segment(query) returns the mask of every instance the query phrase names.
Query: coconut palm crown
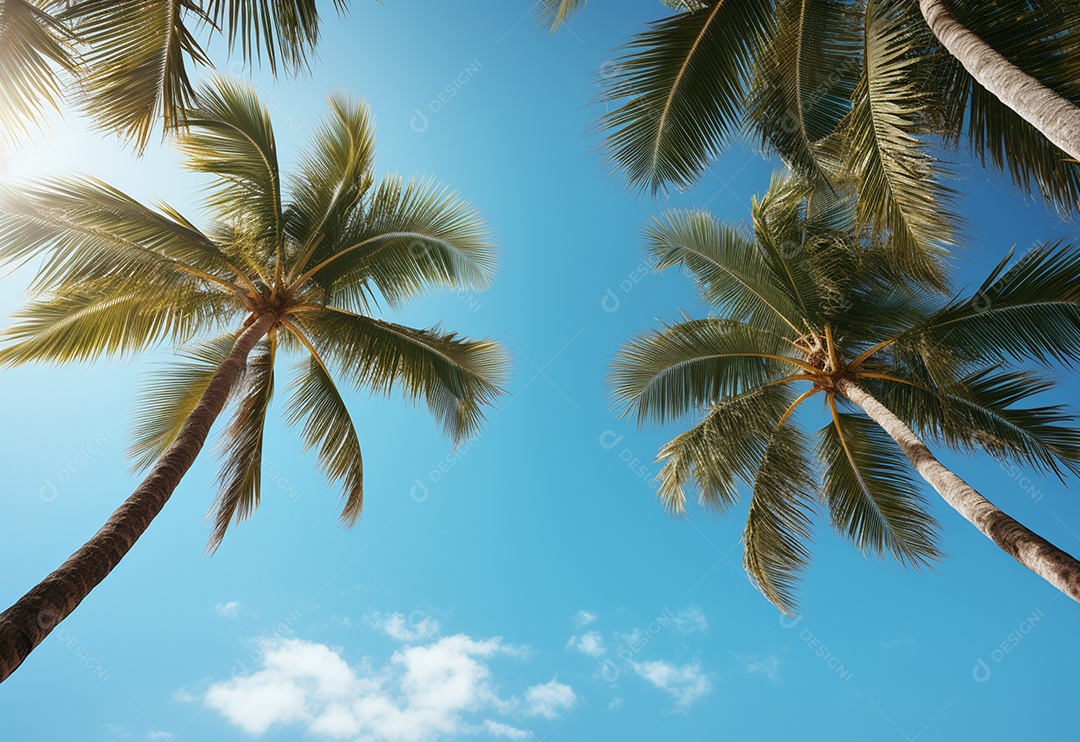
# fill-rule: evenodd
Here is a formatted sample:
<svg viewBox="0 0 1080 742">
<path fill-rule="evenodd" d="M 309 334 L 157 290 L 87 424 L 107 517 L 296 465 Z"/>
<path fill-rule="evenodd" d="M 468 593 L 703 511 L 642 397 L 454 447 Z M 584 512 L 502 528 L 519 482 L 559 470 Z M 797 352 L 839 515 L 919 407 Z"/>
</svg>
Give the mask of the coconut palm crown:
<svg viewBox="0 0 1080 742">
<path fill-rule="evenodd" d="M 808 562 L 812 517 L 820 507 L 827 511 L 833 527 L 865 553 L 894 555 L 901 563 L 921 568 L 939 558 L 938 527 L 912 475 L 915 468 L 957 509 L 1010 554 L 1072 596 L 1080 600 L 1080 563 L 1009 518 L 940 464 L 914 433 L 962 453 L 980 453 L 1060 476 L 1080 472 L 1080 438 L 1071 411 L 1061 406 L 1023 403 L 1053 387 L 1053 380 L 1018 364 L 1080 361 L 1080 251 L 1064 245 L 1042 245 L 1015 259 L 1005 258 L 973 294 L 947 299 L 937 291 L 887 270 L 889 249 L 859 228 L 851 206 L 794 179 L 776 178 L 768 194 L 753 203 L 753 231 L 722 223 L 702 211 L 673 211 L 647 228 L 647 245 L 658 269 L 686 269 L 716 314 L 700 320 L 685 317 L 632 339 L 617 355 L 611 379 L 615 400 L 640 424 L 666 424 L 694 418 L 694 425 L 661 448 L 658 495 L 669 512 L 683 514 L 690 493 L 707 509 L 725 513 L 740 500 L 740 482 L 752 493 L 744 536 L 746 571 L 765 596 L 785 612 L 794 612 L 797 578 Z M 813 419 L 802 406 L 820 400 L 827 424 L 813 433 L 803 429 Z"/>
<path fill-rule="evenodd" d="M 17 311 L 0 364 L 89 362 L 103 355 L 128 356 L 164 342 L 177 346 L 182 359 L 153 381 L 141 402 L 132 450 L 137 466 L 149 466 L 167 451 L 245 329 L 259 327 L 259 339 L 232 394 L 236 413 L 223 435 L 224 460 L 210 546 L 216 549 L 230 524 L 249 516 L 258 504 L 264 432 L 281 354 L 298 358 L 286 405 L 287 420 L 301 427 L 306 446 L 316 450 L 323 471 L 344 486 L 343 522 L 353 524 L 363 505 L 363 468 L 359 439 L 334 379 L 381 394 L 398 389 L 407 399 L 424 402 L 454 441 L 466 440 L 483 423 L 483 408 L 500 394 L 507 356 L 495 342 L 469 340 L 442 329 L 411 329 L 374 316 L 382 301 L 393 307 L 438 286 L 486 288 L 496 265 L 490 234 L 471 207 L 453 193 L 428 182 L 374 177 L 375 131 L 368 108 L 341 94 L 330 97 L 330 114 L 287 185 L 281 173 L 269 114 L 248 86 L 221 78 L 201 91 L 179 144 L 190 168 L 214 176 L 205 202 L 212 224 L 204 231 L 167 206 L 151 209 L 102 182 L 88 178 L 44 181 L 24 190 L 5 189 L 0 200 L 0 258 L 8 262 L 41 257 L 42 267 L 34 288 L 38 296 Z"/>
</svg>

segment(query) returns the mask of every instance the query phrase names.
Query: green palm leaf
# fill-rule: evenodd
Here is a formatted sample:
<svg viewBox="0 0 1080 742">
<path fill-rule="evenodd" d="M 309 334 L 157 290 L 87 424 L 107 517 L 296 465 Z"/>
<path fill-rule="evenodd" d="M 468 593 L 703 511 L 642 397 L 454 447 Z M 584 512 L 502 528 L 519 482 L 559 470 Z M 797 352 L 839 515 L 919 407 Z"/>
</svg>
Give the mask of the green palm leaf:
<svg viewBox="0 0 1080 742">
<path fill-rule="evenodd" d="M 927 510 L 927 504 L 911 475 L 910 462 L 885 432 L 868 418 L 841 413 L 817 434 L 818 455 L 825 467 L 820 498 L 828 507 L 834 528 L 852 541 L 862 551 L 880 556 L 890 552 L 903 564 L 919 567 L 939 558 L 936 523 Z"/>
<path fill-rule="evenodd" d="M 737 484 L 739 480 L 751 484 L 768 442 L 782 417 L 795 399 L 787 386 L 771 385 L 756 388 L 744 393 L 723 399 L 712 406 L 701 423 L 674 438 L 660 449 L 658 460 L 665 462 L 658 476 L 660 483 L 658 493 L 666 509 L 676 515 L 685 513 L 686 491 L 692 482 L 699 493 L 699 504 L 718 512 L 724 512 L 738 502 Z"/>
<path fill-rule="evenodd" d="M 299 319 L 300 327 L 323 357 L 338 366 L 357 387 L 366 387 L 377 393 L 388 394 L 397 386 L 408 399 L 425 402 L 429 410 L 455 442 L 463 442 L 477 432 L 484 419 L 483 406 L 492 403 L 501 392 L 508 366 L 508 359 L 500 346 L 488 340 L 469 341 L 438 329 L 418 330 L 329 307 L 325 312 Z"/>
<path fill-rule="evenodd" d="M 794 349 L 783 338 L 752 326 L 729 320 L 706 319 L 687 321 L 665 326 L 663 330 L 643 333 L 625 345 L 616 357 L 610 379 L 613 396 L 625 414 L 634 414 L 640 425 L 649 422 L 664 423 L 677 420 L 692 410 L 716 403 L 725 397 L 748 391 L 787 374 L 799 374 L 802 361 L 786 354 Z"/>
<path fill-rule="evenodd" d="M 141 470 L 152 466 L 175 441 L 191 413 L 206 390 L 211 379 L 234 348 L 239 333 L 233 332 L 180 351 L 180 360 L 167 365 L 146 384 L 136 407 L 136 420 L 128 453 L 133 460 L 133 469 Z"/>
<path fill-rule="evenodd" d="M 221 444 L 223 464 L 219 477 L 219 491 L 211 510 L 214 514 L 214 524 L 208 547 L 211 553 L 219 547 L 230 524 L 238 524 L 250 516 L 258 506 L 260 497 L 263 447 L 267 414 L 273 394 L 274 378 L 275 343 L 272 337 L 261 342 L 251 354 L 239 394 L 240 398 L 231 423 L 223 434 Z"/>
<path fill-rule="evenodd" d="M 71 4 L 62 15 L 71 25 L 85 49 L 84 56 L 87 72 L 80 79 L 87 111 L 102 129 L 119 132 L 124 138 L 131 139 L 141 151 L 145 148 L 158 121 L 163 120 L 166 129 L 182 125 L 194 93 L 185 64 L 185 57 L 209 66 L 210 62 L 187 25 L 189 18 L 201 22 L 209 21 L 197 0 L 114 0 L 103 2 L 85 0 Z"/>
<path fill-rule="evenodd" d="M 766 37 L 772 21 L 772 3 L 768 0 L 712 0 L 696 11 L 683 12 L 651 24 L 648 30 L 628 42 L 601 97 L 620 106 L 602 118 L 599 126 L 607 132 L 605 144 L 613 161 L 623 170 L 630 184 L 656 193 L 671 185 L 681 188 L 690 186 L 738 131 L 742 120 L 742 109 L 749 89 L 755 55 Z"/>
<path fill-rule="evenodd" d="M 942 288 L 944 282 L 942 262 L 949 247 L 956 244 L 957 218 L 951 209 L 952 191 L 941 183 L 947 175 L 943 167 L 927 153 L 925 144 L 919 139 L 919 120 L 925 116 L 929 102 L 920 95 L 916 77 L 916 59 L 907 52 L 907 31 L 889 0 L 869 0 L 865 18 L 865 66 L 855 91 L 852 110 L 843 128 L 843 156 L 859 196 L 858 209 L 859 223 L 884 233 L 902 257 L 907 274 Z"/>
<path fill-rule="evenodd" d="M 441 286 L 482 289 L 489 285 L 494 270 L 496 254 L 490 233 L 480 220 L 475 209 L 455 193 L 430 182 L 411 181 L 405 185 L 397 177 L 388 177 L 373 193 L 363 215 L 351 220 L 336 243 L 324 241 L 310 261 L 315 264 L 305 273 L 320 286 L 331 304 L 366 312 L 380 295 L 394 306 L 429 286 Z"/>
<path fill-rule="evenodd" d="M 812 475 L 806 438 L 797 428 L 781 424 L 769 438 L 752 485 L 752 497 L 743 538 L 745 547 L 744 566 L 756 587 L 785 614 L 793 615 L 796 609 L 795 590 L 800 575 L 811 559 L 807 546 L 811 536 L 811 518 L 814 508 L 814 493 L 809 485 Z"/>
<path fill-rule="evenodd" d="M 347 409 L 329 373 L 317 356 L 311 356 L 302 366 L 291 391 L 287 411 L 288 422 L 293 425 L 302 423 L 306 449 L 317 448 L 320 464 L 330 482 L 343 481 L 344 499 L 341 520 L 351 527 L 360 517 L 363 506 L 363 464 L 359 440 Z"/>
</svg>

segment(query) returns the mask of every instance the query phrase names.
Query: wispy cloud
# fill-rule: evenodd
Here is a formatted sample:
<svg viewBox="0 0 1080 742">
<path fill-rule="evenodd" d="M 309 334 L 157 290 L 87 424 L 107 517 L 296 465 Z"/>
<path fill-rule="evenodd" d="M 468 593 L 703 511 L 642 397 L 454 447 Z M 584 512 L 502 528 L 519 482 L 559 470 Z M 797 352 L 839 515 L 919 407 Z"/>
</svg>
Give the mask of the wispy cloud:
<svg viewBox="0 0 1080 742">
<path fill-rule="evenodd" d="M 220 617 L 227 618 L 234 618 L 239 615 L 240 603 L 239 601 L 232 601 L 228 602 L 216 604 L 215 611 Z"/>
<path fill-rule="evenodd" d="M 598 614 L 585 610 L 581 610 L 574 616 L 574 625 L 577 630 L 595 622 L 598 618 Z"/>
<path fill-rule="evenodd" d="M 779 676 L 780 658 L 771 652 L 763 657 L 756 654 L 752 655 L 740 655 L 733 652 L 731 654 L 747 673 L 761 675 L 774 682 L 778 682 Z"/>
<path fill-rule="evenodd" d="M 655 687 L 668 693 L 676 702 L 677 707 L 684 711 L 697 701 L 709 694 L 712 689 L 712 684 L 697 662 L 679 666 L 665 661 L 646 661 L 641 663 L 633 662 L 632 667 L 637 674 Z"/>
</svg>

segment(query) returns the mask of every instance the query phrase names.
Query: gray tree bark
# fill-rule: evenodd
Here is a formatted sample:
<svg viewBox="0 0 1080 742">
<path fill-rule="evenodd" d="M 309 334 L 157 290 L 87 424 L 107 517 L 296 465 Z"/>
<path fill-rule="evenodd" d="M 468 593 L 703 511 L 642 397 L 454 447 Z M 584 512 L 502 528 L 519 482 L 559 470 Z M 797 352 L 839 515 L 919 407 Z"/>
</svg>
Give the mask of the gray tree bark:
<svg viewBox="0 0 1080 742">
<path fill-rule="evenodd" d="M 0 682 L 8 678 L 61 621 L 73 612 L 85 597 L 115 568 L 162 509 L 201 450 L 212 426 L 226 404 L 231 390 L 242 374 L 248 354 L 277 320 L 272 314 L 266 314 L 256 319 L 242 332 L 229 355 L 213 376 L 206 390 L 182 428 L 177 438 L 130 497 L 112 514 L 104 526 L 62 565 L 0 615 Z"/>
<path fill-rule="evenodd" d="M 919 0 L 920 9 L 925 20 L 939 41 L 963 66 L 976 81 L 1019 115 L 1038 129 L 1049 140 L 1075 160 L 1080 161 L 1080 108 L 1017 67 L 962 24 L 951 14 L 944 0 Z"/>
<path fill-rule="evenodd" d="M 938 461 L 925 444 L 897 417 L 868 392 L 851 380 L 841 380 L 837 386 L 838 392 L 860 408 L 895 440 L 919 473 L 942 497 L 947 503 L 1002 549 L 1024 566 L 1042 577 L 1074 600 L 1080 602 L 1080 561 L 1030 530 L 1002 511 Z"/>
</svg>

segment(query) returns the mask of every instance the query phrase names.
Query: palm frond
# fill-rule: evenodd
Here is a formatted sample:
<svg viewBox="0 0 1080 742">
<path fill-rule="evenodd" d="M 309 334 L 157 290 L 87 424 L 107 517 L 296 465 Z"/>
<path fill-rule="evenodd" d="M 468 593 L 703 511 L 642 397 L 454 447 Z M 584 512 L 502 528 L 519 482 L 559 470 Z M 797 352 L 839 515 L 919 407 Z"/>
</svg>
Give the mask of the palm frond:
<svg viewBox="0 0 1080 742">
<path fill-rule="evenodd" d="M 187 156 L 187 168 L 216 176 L 205 203 L 217 219 L 243 231 L 251 240 L 250 250 L 255 251 L 256 262 L 269 263 L 283 249 L 282 200 L 281 183 L 275 138 L 269 113 L 252 86 L 246 83 L 219 76 L 199 90 L 196 102 L 188 115 L 187 129 L 177 140 L 177 146 Z"/>
<path fill-rule="evenodd" d="M 145 386 L 136 407 L 136 418 L 128 453 L 133 460 L 133 470 L 143 470 L 154 464 L 173 443 L 209 385 L 212 378 L 233 349 L 239 333 L 232 332 L 206 342 L 181 350 L 178 361 L 167 364 L 161 372 L 154 375 Z"/>
<path fill-rule="evenodd" d="M 696 10 L 683 12 L 655 22 L 623 46 L 623 55 L 617 59 L 613 74 L 602 94 L 603 101 L 620 105 L 600 120 L 599 127 L 606 132 L 605 147 L 630 184 L 656 193 L 671 185 L 682 189 L 691 185 L 738 130 L 756 56 L 772 24 L 772 0 L 712 0 Z"/>
<path fill-rule="evenodd" d="M 814 508 L 814 493 L 810 484 L 813 474 L 808 453 L 808 443 L 801 431 L 790 425 L 780 425 L 770 437 L 756 473 L 752 488 L 753 492 L 744 534 L 744 566 L 756 587 L 785 614 L 793 615 L 797 607 L 794 593 L 801 573 L 809 563 L 810 557 L 807 544 L 811 536 L 811 518 Z"/>
<path fill-rule="evenodd" d="M 0 365 L 19 365 L 30 362 L 90 362 L 104 355 L 121 356 L 144 350 L 165 341 L 181 344 L 198 332 L 212 326 L 228 313 L 230 297 L 200 290 L 189 286 L 178 286 L 167 292 L 152 292 L 135 280 L 102 280 L 85 282 L 65 287 L 62 294 L 46 296 L 27 303 L 14 313 L 15 324 L 4 331 L 3 337 L 11 343 L 0 351 Z"/>
<path fill-rule="evenodd" d="M 336 243 L 323 242 L 312 259 L 313 266 L 305 275 L 321 287 L 329 303 L 351 310 L 366 311 L 379 294 L 391 304 L 397 304 L 413 296 L 427 286 L 442 286 L 483 289 L 489 285 L 495 269 L 497 254 L 489 231 L 474 208 L 455 193 L 432 182 L 411 181 L 404 186 L 399 178 L 389 177 L 384 180 L 372 195 L 363 214 L 353 219 Z"/>
<path fill-rule="evenodd" d="M 790 295 L 774 280 L 758 245 L 736 228 L 719 222 L 711 214 L 701 211 L 672 211 L 655 221 L 646 228 L 646 250 L 656 262 L 655 270 L 660 271 L 676 266 L 684 268 L 692 275 L 703 299 L 725 311 L 725 316 L 782 332 L 802 328 L 804 317 Z"/>
<path fill-rule="evenodd" d="M 75 74 L 77 66 L 72 49 L 73 37 L 61 22 L 29 0 L 0 0 L 0 115 L 0 142 L 4 139 L 12 140 L 17 133 L 26 134 L 34 124 L 40 124 L 43 111 L 47 108 L 59 109 L 61 86 L 60 73 Z"/>
<path fill-rule="evenodd" d="M 862 416 L 839 413 L 817 436 L 817 453 L 824 466 L 821 500 L 828 508 L 834 528 L 849 539 L 860 551 L 881 556 L 891 552 L 902 564 L 921 567 L 940 557 L 937 545 L 937 524 L 927 510 L 927 504 L 913 478 L 910 463 L 900 449 L 876 423 Z"/>
<path fill-rule="evenodd" d="M 907 275 L 939 287 L 944 287 L 943 261 L 949 248 L 955 245 L 958 220 L 951 207 L 953 191 L 944 185 L 945 168 L 930 155 L 918 135 L 920 119 L 926 116 L 927 100 L 920 94 L 916 79 L 916 59 L 908 54 L 905 39 L 909 31 L 899 21 L 892 0 L 869 0 L 865 15 L 864 68 L 855 91 L 852 110 L 843 128 L 843 157 L 859 194 L 858 213 L 860 226 L 870 226 L 895 247 L 894 258 Z"/>
<path fill-rule="evenodd" d="M 946 352 L 950 357 L 971 360 L 1033 360 L 1045 364 L 1055 362 L 1070 366 L 1080 360 L 1080 252 L 1067 243 L 1049 243 L 1034 247 L 1013 263 L 1011 251 L 972 295 L 957 298 L 895 339 L 897 347 L 927 357 L 929 353 Z"/>
<path fill-rule="evenodd" d="M 318 357 L 310 356 L 302 365 L 292 388 L 286 412 L 289 425 L 302 424 L 306 449 L 316 448 L 321 467 L 331 482 L 341 481 L 344 488 L 342 522 L 351 527 L 360 518 L 363 506 L 363 463 L 359 441 L 348 411 L 328 371 Z"/>
<path fill-rule="evenodd" d="M 686 490 L 693 485 L 698 491 L 700 505 L 722 513 L 738 502 L 738 480 L 751 484 L 772 434 L 782 417 L 792 404 L 794 395 L 786 385 L 770 385 L 756 388 L 744 393 L 724 398 L 711 407 L 702 422 L 671 440 L 660 449 L 658 460 L 664 462 L 658 477 L 660 483 L 658 494 L 666 509 L 676 515 L 685 513 Z"/>
<path fill-rule="evenodd" d="M 165 285 L 186 281 L 194 284 L 205 282 L 228 289 L 231 268 L 226 257 L 211 240 L 166 206 L 163 214 L 149 209 L 117 189 L 92 178 L 48 179 L 18 188 L 0 186 L 0 261 L 5 263 L 20 262 L 42 256 L 46 259 L 35 280 L 36 290 L 48 289 L 75 280 L 115 276 L 140 278 L 147 285 L 156 277 Z"/>
<path fill-rule="evenodd" d="M 666 326 L 661 330 L 642 333 L 621 348 L 614 361 L 610 381 L 611 392 L 625 414 L 634 414 L 639 424 L 653 422 L 661 424 L 677 420 L 689 412 L 717 403 L 725 397 L 745 392 L 786 375 L 798 374 L 804 366 L 803 361 L 786 354 L 793 349 L 784 339 L 769 332 L 738 322 L 710 318 L 686 321 Z"/>
<path fill-rule="evenodd" d="M 219 478 L 219 491 L 210 512 L 214 514 L 214 525 L 207 548 L 211 553 L 219 547 L 230 525 L 238 524 L 250 516 L 257 508 L 260 501 L 263 446 L 267 413 L 273 396 L 275 348 L 273 337 L 261 341 L 250 354 L 239 394 L 240 398 L 231 423 L 222 436 L 221 445 L 223 463 Z"/>
<path fill-rule="evenodd" d="M 277 74 L 279 65 L 291 73 L 305 69 L 319 39 L 320 19 L 315 0 L 209 0 L 205 5 L 205 14 L 220 28 L 226 29 L 228 44 L 233 48 L 239 40 L 244 63 L 262 59 L 264 54 L 271 73 Z M 347 0 L 335 0 L 335 6 L 342 12 Z"/>
<path fill-rule="evenodd" d="M 1073 410 L 1059 405 L 1018 406 L 1025 401 L 1055 387 L 1051 380 L 1029 371 L 1010 371 L 991 366 L 973 371 L 942 387 L 935 386 L 927 379 L 921 379 L 924 383 L 866 382 L 878 398 L 911 427 L 961 453 L 970 454 L 984 451 L 1000 462 L 1020 464 L 1040 472 L 1053 473 L 1060 477 L 1068 473 L 1080 473 L 1080 435 Z"/>
<path fill-rule="evenodd" d="M 747 121 L 763 148 L 777 153 L 791 169 L 812 182 L 828 185 L 832 182 L 835 163 L 828 163 L 821 150 L 820 143 L 834 134 L 849 112 L 859 69 L 860 41 L 851 5 L 841 0 L 787 0 L 777 3 L 778 27 L 760 55 L 747 111 Z"/>
<path fill-rule="evenodd" d="M 366 104 L 355 102 L 349 95 L 340 94 L 329 97 L 331 114 L 316 133 L 309 151 L 302 156 L 298 173 L 292 180 L 290 192 L 292 201 L 286 210 L 286 231 L 298 247 L 300 254 L 290 257 L 294 274 L 302 273 L 321 241 L 329 245 L 339 245 L 342 231 L 355 211 L 362 206 L 362 198 L 372 185 L 373 177 L 371 173 L 375 152 L 375 134 L 374 121 Z"/>
<path fill-rule="evenodd" d="M 209 66 L 210 62 L 188 27 L 188 20 L 207 21 L 198 0 L 112 0 L 105 2 L 83 0 L 70 4 L 60 16 L 69 22 L 85 49 L 83 57 L 86 71 L 80 78 L 80 86 L 86 98 L 84 107 L 101 129 L 117 132 L 143 150 L 160 119 L 168 130 L 183 125 L 186 111 L 193 99 L 194 92 L 186 66 L 188 59 Z"/>
<path fill-rule="evenodd" d="M 457 444 L 476 434 L 484 419 L 483 408 L 500 396 L 510 362 L 501 346 L 489 340 L 467 340 L 438 329 L 419 330 L 331 308 L 304 316 L 297 321 L 304 333 L 324 358 L 335 365 L 358 387 L 365 387 L 377 393 L 390 394 L 396 385 L 408 400 L 423 400 L 432 414 Z"/>
<path fill-rule="evenodd" d="M 553 33 L 566 23 L 569 19 L 582 11 L 588 0 L 540 0 L 536 3 L 535 10 L 537 21 L 541 26 L 546 27 Z"/>
</svg>

